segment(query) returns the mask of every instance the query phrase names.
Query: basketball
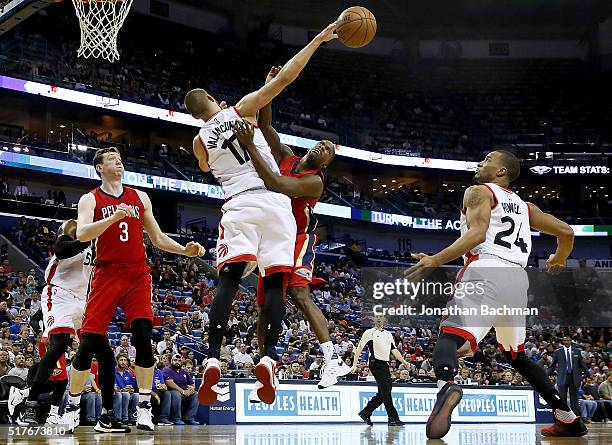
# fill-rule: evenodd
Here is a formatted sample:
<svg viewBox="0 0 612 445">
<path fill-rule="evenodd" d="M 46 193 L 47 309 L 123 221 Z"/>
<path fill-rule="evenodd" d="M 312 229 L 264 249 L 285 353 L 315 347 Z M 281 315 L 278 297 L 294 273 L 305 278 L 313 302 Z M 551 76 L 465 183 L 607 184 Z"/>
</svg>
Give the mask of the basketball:
<svg viewBox="0 0 612 445">
<path fill-rule="evenodd" d="M 377 27 L 376 18 L 367 8 L 359 6 L 353 6 L 343 11 L 340 15 L 338 19 L 337 33 L 340 41 L 349 48 L 360 48 L 370 43 L 376 34 Z"/>
</svg>

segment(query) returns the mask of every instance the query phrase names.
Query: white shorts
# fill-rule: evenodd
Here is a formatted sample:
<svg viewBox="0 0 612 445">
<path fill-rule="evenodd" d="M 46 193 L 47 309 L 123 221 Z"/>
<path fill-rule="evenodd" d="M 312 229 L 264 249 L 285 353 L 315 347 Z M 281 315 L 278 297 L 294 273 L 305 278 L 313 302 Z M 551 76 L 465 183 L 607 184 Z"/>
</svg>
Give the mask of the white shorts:
<svg viewBox="0 0 612 445">
<path fill-rule="evenodd" d="M 250 192 L 243 192 L 233 197 L 222 206 L 223 215 L 220 222 L 217 246 L 217 268 L 221 269 L 227 262 L 249 262 L 244 275 L 250 274 L 257 265 L 262 276 L 280 272 L 289 272 L 293 269 L 296 232 L 296 225 L 291 206 L 291 200 L 287 196 L 265 190 L 259 190 Z"/>
<path fill-rule="evenodd" d="M 44 337 L 54 333 L 74 333 L 81 327 L 86 299 L 77 297 L 72 293 L 53 285 L 46 285 L 43 291 L 41 304 L 43 315 Z"/>
<path fill-rule="evenodd" d="M 487 335 L 491 328 L 495 328 L 497 340 L 501 350 L 518 352 L 524 350 L 524 344 L 526 333 L 526 315 L 510 313 L 513 308 L 526 308 L 528 304 L 528 294 L 529 282 L 527 273 L 521 266 L 499 259 L 495 259 L 485 255 L 485 258 L 480 258 L 471 262 L 460 271 L 457 280 L 457 284 L 461 283 L 467 291 L 466 283 L 471 283 L 470 290 L 462 295 L 455 292 L 455 297 L 448 302 L 447 308 L 466 310 L 473 309 L 475 314 L 464 315 L 452 314 L 447 316 L 441 323 L 441 332 L 455 334 L 469 341 L 474 352 L 478 343 Z"/>
</svg>

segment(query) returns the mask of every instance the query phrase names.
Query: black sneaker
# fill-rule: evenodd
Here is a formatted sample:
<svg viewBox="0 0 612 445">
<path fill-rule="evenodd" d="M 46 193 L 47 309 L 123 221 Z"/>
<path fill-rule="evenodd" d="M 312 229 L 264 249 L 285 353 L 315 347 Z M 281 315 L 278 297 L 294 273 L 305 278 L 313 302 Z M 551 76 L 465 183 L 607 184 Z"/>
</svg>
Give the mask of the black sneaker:
<svg viewBox="0 0 612 445">
<path fill-rule="evenodd" d="M 358 414 L 361 419 L 367 424 L 370 426 L 374 425 L 373 424 L 373 422 L 371 420 L 370 416 L 366 416 L 365 413 L 364 413 L 360 411 Z"/>
<path fill-rule="evenodd" d="M 398 419 L 399 420 L 392 420 L 388 421 L 388 426 L 404 426 L 405 424 L 404 422 Z"/>
<path fill-rule="evenodd" d="M 450 428 L 452 412 L 462 399 L 463 393 L 461 387 L 451 382 L 447 382 L 438 393 L 436 402 L 428 419 L 426 427 L 426 436 L 430 439 L 439 439 L 446 435 Z"/>
<path fill-rule="evenodd" d="M 128 433 L 132 430 L 128 426 L 124 425 L 120 420 L 115 418 L 114 413 L 111 409 L 106 414 L 102 414 L 99 418 L 94 430 L 98 432 L 107 433 Z"/>
<path fill-rule="evenodd" d="M 33 401 L 26 401 L 22 408 L 17 420 L 17 424 L 21 426 L 35 425 L 38 424 L 36 417 L 36 409 L 39 402 Z"/>
</svg>

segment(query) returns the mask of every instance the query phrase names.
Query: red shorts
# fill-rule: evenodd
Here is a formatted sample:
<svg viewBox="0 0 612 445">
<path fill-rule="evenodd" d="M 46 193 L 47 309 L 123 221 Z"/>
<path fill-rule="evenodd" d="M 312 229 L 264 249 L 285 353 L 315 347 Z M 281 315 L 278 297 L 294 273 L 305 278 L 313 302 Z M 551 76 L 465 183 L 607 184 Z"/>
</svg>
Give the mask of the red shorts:
<svg viewBox="0 0 612 445">
<path fill-rule="evenodd" d="M 68 375 L 66 367 L 66 359 L 65 354 L 62 354 L 56 364 L 52 374 L 48 380 L 51 381 L 60 381 L 68 379 Z M 40 358 L 44 356 L 46 352 L 46 346 L 45 341 L 41 340 L 38 345 Z"/>
<path fill-rule="evenodd" d="M 117 308 L 121 307 L 126 317 L 126 328 L 135 319 L 144 318 L 153 321 L 152 300 L 152 286 L 149 266 L 145 264 L 133 265 L 122 265 L 95 267 L 86 304 L 84 317 L 80 333 L 95 333 L 103 335 L 107 334 L 109 324 L 115 314 Z"/>
<path fill-rule="evenodd" d="M 313 277 L 314 264 L 315 260 L 315 246 L 318 240 L 317 236 L 313 234 L 297 234 L 294 252 L 294 264 L 293 269 L 288 278 L 287 288 L 308 287 L 312 290 L 327 284 L 325 280 L 321 278 Z M 265 299 L 262 276 L 258 276 L 257 301 L 258 305 L 264 305 Z"/>
</svg>

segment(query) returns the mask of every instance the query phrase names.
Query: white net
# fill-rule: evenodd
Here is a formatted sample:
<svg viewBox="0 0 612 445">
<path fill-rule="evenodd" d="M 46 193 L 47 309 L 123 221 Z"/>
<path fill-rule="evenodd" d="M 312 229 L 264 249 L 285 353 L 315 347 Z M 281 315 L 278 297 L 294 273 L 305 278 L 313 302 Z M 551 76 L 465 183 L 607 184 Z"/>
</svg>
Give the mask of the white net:
<svg viewBox="0 0 612 445">
<path fill-rule="evenodd" d="M 72 0 L 80 23 L 81 43 L 77 52 L 79 56 L 87 58 L 91 57 L 96 58 L 103 58 L 111 62 L 116 62 L 120 57 L 117 47 L 117 39 L 118 33 L 131 7 L 133 0 Z"/>
</svg>

